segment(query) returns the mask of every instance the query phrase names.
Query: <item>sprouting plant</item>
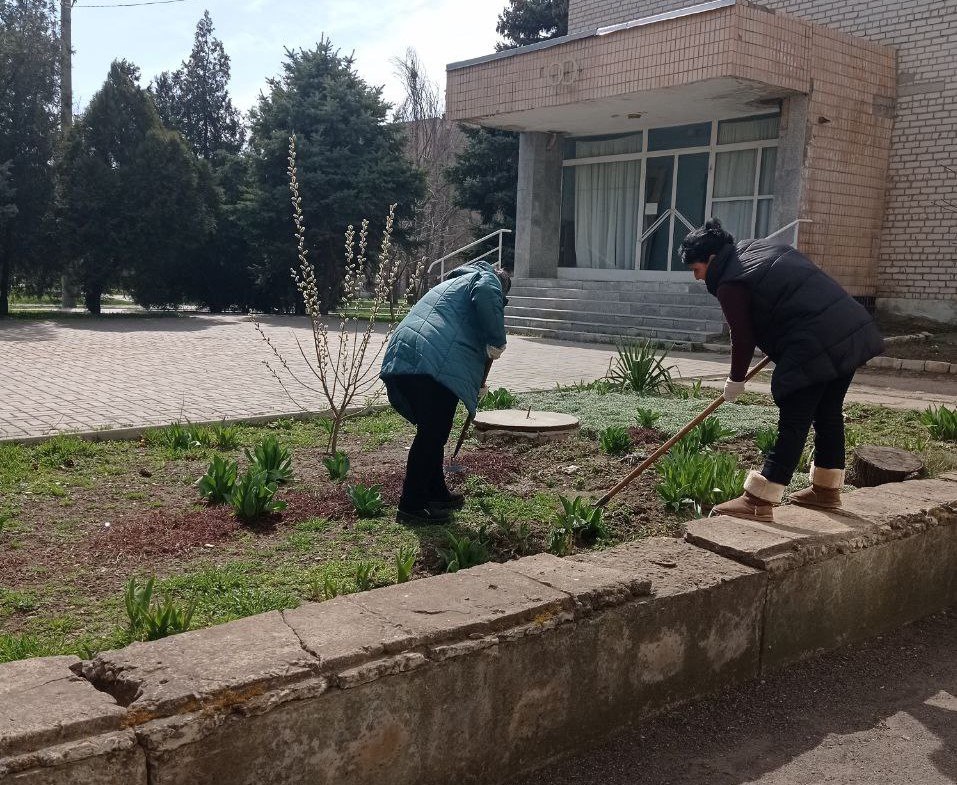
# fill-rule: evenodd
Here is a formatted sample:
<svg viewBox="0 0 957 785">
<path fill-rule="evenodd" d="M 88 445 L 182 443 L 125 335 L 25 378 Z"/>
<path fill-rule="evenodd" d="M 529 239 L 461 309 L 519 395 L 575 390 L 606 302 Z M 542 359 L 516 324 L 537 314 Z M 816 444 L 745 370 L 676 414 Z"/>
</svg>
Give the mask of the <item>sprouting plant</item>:
<svg viewBox="0 0 957 785">
<path fill-rule="evenodd" d="M 347 492 L 350 499 L 358 516 L 364 518 L 372 518 L 381 515 L 384 508 L 384 502 L 381 492 L 381 485 L 366 486 L 361 482 L 348 487 Z"/>
<path fill-rule="evenodd" d="M 296 137 L 291 135 L 289 142 L 288 173 L 299 266 L 291 271 L 312 326 L 312 345 L 308 351 L 299 343 L 298 348 L 313 378 L 307 381 L 300 376 L 257 324 L 257 329 L 275 358 L 266 365 L 293 403 L 303 410 L 329 408 L 331 424 L 327 453 L 335 454 L 342 425 L 351 407 L 378 383 L 379 360 L 397 320 L 397 313 L 392 307 L 393 291 L 403 268 L 391 240 L 397 204 L 391 205 L 386 219 L 376 265 L 367 260 L 368 220 L 362 222 L 357 245 L 355 228 L 350 225 L 345 234 L 345 263 L 341 303 L 329 302 L 330 292 L 321 290 L 306 247 L 306 233 L 296 160 Z M 308 395 L 321 397 L 324 406 L 302 406 L 290 392 L 285 381 L 289 377 Z M 338 335 L 330 340 L 325 315 L 338 305 L 340 316 Z M 373 268 L 371 301 L 359 302 L 369 268 Z M 389 318 L 385 334 L 380 336 L 374 329 L 380 317 Z M 412 279 L 421 280 L 424 258 Z"/>
<path fill-rule="evenodd" d="M 191 426 L 185 426 L 177 422 L 151 432 L 149 437 L 172 451 L 185 451 L 197 445 L 193 437 Z"/>
<path fill-rule="evenodd" d="M 678 511 L 687 505 L 697 514 L 706 509 L 742 494 L 746 471 L 739 466 L 736 458 L 728 454 L 684 448 L 679 442 L 660 462 L 657 468 L 660 478 L 656 490 L 668 508 Z"/>
<path fill-rule="evenodd" d="M 515 552 L 521 555 L 527 553 L 531 536 L 531 527 L 528 521 L 522 521 L 515 523 L 510 520 L 505 512 L 493 512 L 487 505 L 482 505 L 482 509 L 490 518 L 491 523 L 500 538 Z"/>
<path fill-rule="evenodd" d="M 269 482 L 277 484 L 287 482 L 292 479 L 292 459 L 289 449 L 281 444 L 274 435 L 269 435 L 257 444 L 252 452 L 247 448 L 245 454 L 251 466 L 264 472 Z"/>
<path fill-rule="evenodd" d="M 687 386 L 675 383 L 671 385 L 670 392 L 674 397 L 685 400 L 694 399 L 698 399 L 702 397 L 702 381 L 699 379 L 695 379 Z"/>
<path fill-rule="evenodd" d="M 455 572 L 485 563 L 490 558 L 487 546 L 481 531 L 475 538 L 466 533 L 457 537 L 450 531 L 446 530 L 447 547 L 438 549 L 439 556 L 445 567 L 446 572 Z"/>
<path fill-rule="evenodd" d="M 701 448 L 706 448 L 722 439 L 733 435 L 734 432 L 723 427 L 717 417 L 711 416 L 700 423 L 691 433 L 688 438 L 692 440 Z"/>
<path fill-rule="evenodd" d="M 213 427 L 212 432 L 212 442 L 218 450 L 233 450 L 238 448 L 239 444 L 239 427 L 232 425 L 228 425 L 224 422 Z"/>
<path fill-rule="evenodd" d="M 660 354 L 654 345 L 647 340 L 631 346 L 619 346 L 617 350 L 618 355 L 614 368 L 609 372 L 608 379 L 620 388 L 630 390 L 640 395 L 650 395 L 670 388 L 672 379 L 671 374 L 672 366 L 664 365 L 668 353 L 662 349 Z"/>
<path fill-rule="evenodd" d="M 765 427 L 758 430 L 755 435 L 756 444 L 761 453 L 766 456 L 771 452 L 777 440 L 778 434 L 778 430 L 773 427 Z"/>
<path fill-rule="evenodd" d="M 402 545 L 395 554 L 395 560 L 397 579 L 398 583 L 408 582 L 411 578 L 414 566 L 417 556 L 417 549 L 411 545 Z"/>
<path fill-rule="evenodd" d="M 280 511 L 286 508 L 285 502 L 274 498 L 277 488 L 276 484 L 269 481 L 268 476 L 263 470 L 251 466 L 242 477 L 238 479 L 229 498 L 230 502 L 237 517 L 245 521 L 252 521 L 268 513 Z"/>
<path fill-rule="evenodd" d="M 361 561 L 356 565 L 355 578 L 356 587 L 358 591 L 367 591 L 375 587 L 376 583 L 376 574 L 379 566 L 373 561 Z"/>
<path fill-rule="evenodd" d="M 935 439 L 942 441 L 957 441 L 957 409 L 950 409 L 942 404 L 940 406 L 930 408 L 920 414 L 920 420 L 925 426 Z"/>
<path fill-rule="evenodd" d="M 196 605 L 195 597 L 186 607 L 179 607 L 168 595 L 160 602 L 153 604 L 153 594 L 155 579 L 151 577 L 141 587 L 133 577 L 125 584 L 124 597 L 131 635 L 136 638 L 144 638 L 148 640 L 157 640 L 166 636 L 183 632 L 189 628 Z"/>
<path fill-rule="evenodd" d="M 548 551 L 556 555 L 567 555 L 576 542 L 586 545 L 590 545 L 597 541 L 606 539 L 611 536 L 603 517 L 603 508 L 592 505 L 580 495 L 572 499 L 559 495 L 560 508 L 557 512 L 549 534 Z"/>
<path fill-rule="evenodd" d="M 631 440 L 626 428 L 622 426 L 610 426 L 599 432 L 599 444 L 601 449 L 608 454 L 613 455 L 620 455 L 628 451 L 631 445 Z"/>
<path fill-rule="evenodd" d="M 649 408 L 639 406 L 636 410 L 636 421 L 637 425 L 643 428 L 653 428 L 662 415 L 658 412 Z"/>
<path fill-rule="evenodd" d="M 210 447 L 214 441 L 214 437 L 212 431 L 208 428 L 204 426 L 189 424 L 188 430 L 192 446 Z"/>
<path fill-rule="evenodd" d="M 340 482 L 344 480 L 348 474 L 350 466 L 350 461 L 347 454 L 343 451 L 337 451 L 333 455 L 326 456 L 322 461 L 328 472 L 330 477 L 333 481 Z"/>
<path fill-rule="evenodd" d="M 517 397 L 505 388 L 500 388 L 490 391 L 479 401 L 478 408 L 488 410 L 509 409 L 514 407 L 517 402 Z"/>
<path fill-rule="evenodd" d="M 201 497 L 213 504 L 225 503 L 229 500 L 236 483 L 238 468 L 236 461 L 223 459 L 220 455 L 214 455 L 206 473 L 196 483 Z"/>
<path fill-rule="evenodd" d="M 311 587 L 311 597 L 318 601 L 323 599 L 327 600 L 332 599 L 342 594 L 342 587 L 338 581 L 329 573 L 325 573 L 322 578 L 321 582 L 314 578 Z"/>
</svg>

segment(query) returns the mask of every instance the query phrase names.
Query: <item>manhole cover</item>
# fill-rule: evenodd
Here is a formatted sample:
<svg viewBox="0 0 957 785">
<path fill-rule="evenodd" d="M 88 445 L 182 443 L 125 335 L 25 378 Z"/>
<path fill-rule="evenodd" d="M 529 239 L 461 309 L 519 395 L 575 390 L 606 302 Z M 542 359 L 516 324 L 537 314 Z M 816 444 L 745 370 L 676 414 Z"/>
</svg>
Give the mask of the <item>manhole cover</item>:
<svg viewBox="0 0 957 785">
<path fill-rule="evenodd" d="M 577 432 L 579 427 L 579 419 L 573 416 L 554 412 L 509 409 L 478 412 L 473 423 L 477 434 L 501 433 L 534 434 L 549 438 L 560 438 Z"/>
</svg>

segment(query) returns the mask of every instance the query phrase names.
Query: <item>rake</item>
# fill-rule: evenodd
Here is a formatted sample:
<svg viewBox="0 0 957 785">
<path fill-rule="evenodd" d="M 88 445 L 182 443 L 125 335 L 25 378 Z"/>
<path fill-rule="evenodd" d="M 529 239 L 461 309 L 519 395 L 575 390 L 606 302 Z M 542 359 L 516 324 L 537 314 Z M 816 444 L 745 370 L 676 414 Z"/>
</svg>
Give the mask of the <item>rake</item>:
<svg viewBox="0 0 957 785">
<path fill-rule="evenodd" d="M 677 433 L 658 448 L 624 478 L 596 502 L 595 507 L 604 507 L 610 500 L 654 463 L 676 443 L 696 427 L 715 411 L 725 400 L 723 394 L 710 404 L 697 416 Z M 749 381 L 770 362 L 770 357 L 765 357 L 749 371 L 744 381 Z"/>
</svg>

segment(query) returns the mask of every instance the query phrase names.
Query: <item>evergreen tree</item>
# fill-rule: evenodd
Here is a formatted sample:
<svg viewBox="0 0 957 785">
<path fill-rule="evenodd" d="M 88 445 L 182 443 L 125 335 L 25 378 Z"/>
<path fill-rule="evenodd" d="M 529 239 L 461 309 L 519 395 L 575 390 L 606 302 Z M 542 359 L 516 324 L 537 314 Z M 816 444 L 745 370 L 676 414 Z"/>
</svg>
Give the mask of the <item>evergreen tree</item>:
<svg viewBox="0 0 957 785">
<path fill-rule="evenodd" d="M 63 239 L 70 258 L 74 260 L 88 310 L 99 314 L 102 294 L 117 285 L 131 290 L 137 301 L 144 305 L 175 304 L 181 299 L 184 274 L 196 249 L 212 229 L 204 196 L 203 173 L 178 133 L 164 129 L 148 94 L 138 87 L 139 69 L 125 61 L 115 61 L 103 87 L 97 92 L 67 139 L 60 167 L 60 214 Z"/>
<path fill-rule="evenodd" d="M 0 316 L 7 315 L 10 288 L 17 283 L 26 283 L 36 289 L 42 288 L 56 272 L 58 256 L 53 252 L 49 222 L 54 188 L 53 156 L 58 133 L 59 93 L 59 44 L 56 7 L 51 0 L 0 0 Z"/>
<path fill-rule="evenodd" d="M 456 188 L 456 206 L 479 213 L 482 223 L 475 228 L 475 236 L 480 237 L 501 228 L 515 229 L 519 137 L 517 133 L 483 128 L 476 129 L 463 127 L 467 144 L 457 156 L 455 164 L 446 170 L 446 177 Z M 565 35 L 567 30 L 568 0 L 511 0 L 499 16 L 496 31 L 505 39 L 495 47 L 499 51 L 510 49 Z"/>
<path fill-rule="evenodd" d="M 236 153 L 243 147 L 245 131 L 239 111 L 234 107 L 228 92 L 230 73 L 230 59 L 224 49 L 222 42 L 213 36 L 213 22 L 207 10 L 197 25 L 193 48 L 189 57 L 176 71 L 164 72 L 157 76 L 151 89 L 160 117 L 165 126 L 179 130 L 197 156 L 209 161 L 218 150 Z"/>
<path fill-rule="evenodd" d="M 406 242 L 402 229 L 422 191 L 422 176 L 406 159 L 399 127 L 385 120 L 389 107 L 382 99 L 381 88 L 368 86 L 355 72 L 352 58 L 340 54 L 326 38 L 313 50 L 288 51 L 282 76 L 268 80 L 269 93 L 262 95 L 251 115 L 251 146 L 254 159 L 254 191 L 256 263 L 254 273 L 259 308 L 290 310 L 299 306 L 299 297 L 288 271 L 298 263 L 292 235 L 287 170 L 289 135 L 296 134 L 299 176 L 311 260 L 315 266 L 324 312 L 338 303 L 341 280 L 343 236 L 346 227 L 368 217 L 372 222 L 370 237 L 375 238 L 392 202 L 399 203 L 396 242 Z"/>
</svg>

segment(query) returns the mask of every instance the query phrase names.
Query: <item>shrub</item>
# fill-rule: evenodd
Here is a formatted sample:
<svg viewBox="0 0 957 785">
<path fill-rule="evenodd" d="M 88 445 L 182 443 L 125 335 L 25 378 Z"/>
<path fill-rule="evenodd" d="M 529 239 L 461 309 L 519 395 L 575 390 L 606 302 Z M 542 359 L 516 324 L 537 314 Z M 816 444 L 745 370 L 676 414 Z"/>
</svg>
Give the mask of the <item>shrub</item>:
<svg viewBox="0 0 957 785">
<path fill-rule="evenodd" d="M 488 562 L 490 557 L 482 532 L 474 538 L 467 534 L 457 537 L 450 531 L 446 530 L 447 547 L 438 549 L 438 553 L 446 572 L 452 573 Z"/>
<path fill-rule="evenodd" d="M 238 472 L 238 464 L 234 461 L 225 459 L 215 454 L 206 472 L 196 483 L 201 497 L 213 504 L 227 503 L 235 486 Z"/>
<path fill-rule="evenodd" d="M 920 420 L 935 438 L 942 441 L 957 441 L 957 409 L 950 409 L 943 404 L 936 408 L 932 407 L 921 413 Z"/>
<path fill-rule="evenodd" d="M 647 340 L 631 346 L 619 346 L 617 350 L 618 354 L 615 367 L 611 370 L 608 377 L 611 382 L 623 389 L 628 389 L 640 395 L 651 395 L 670 388 L 672 383 L 671 372 L 672 366 L 663 365 L 668 354 L 663 350 L 659 354 L 657 349 Z"/>
<path fill-rule="evenodd" d="M 599 444 L 601 449 L 608 454 L 613 455 L 621 455 L 628 451 L 631 445 L 631 441 L 627 429 L 622 426 L 610 426 L 599 432 Z"/>
<path fill-rule="evenodd" d="M 384 502 L 381 492 L 381 485 L 367 486 L 361 483 L 357 483 L 346 490 L 358 516 L 364 518 L 372 518 L 381 515 L 384 508 Z"/>
<path fill-rule="evenodd" d="M 736 497 L 742 493 L 746 472 L 732 455 L 698 451 L 693 444 L 682 446 L 679 442 L 658 465 L 658 472 L 661 478 L 655 489 L 668 508 L 678 511 L 684 506 L 690 506 L 696 514 L 701 514 L 702 510 Z"/>
<path fill-rule="evenodd" d="M 481 409 L 509 409 L 514 407 L 517 402 L 517 397 L 505 388 L 499 388 L 493 391 L 489 391 L 479 402 L 478 407 Z"/>
<path fill-rule="evenodd" d="M 639 427 L 646 428 L 653 428 L 657 422 L 661 417 L 661 413 L 646 407 L 637 407 L 636 412 L 636 422 Z"/>
<path fill-rule="evenodd" d="M 292 463 L 290 451 L 279 442 L 275 436 L 270 435 L 265 438 L 256 446 L 252 452 L 247 448 L 245 452 L 247 458 L 250 462 L 251 467 L 262 471 L 266 474 L 268 482 L 277 484 L 287 482 L 292 479 Z"/>
<path fill-rule="evenodd" d="M 395 554 L 395 560 L 397 579 L 398 583 L 408 582 L 411 578 L 417 556 L 417 551 L 415 547 L 410 545 L 402 545 Z"/>
<path fill-rule="evenodd" d="M 333 481 L 340 482 L 344 480 L 348 474 L 350 466 L 350 460 L 345 452 L 337 450 L 335 453 L 326 457 L 322 461 L 328 472 L 330 477 Z"/>
<path fill-rule="evenodd" d="M 242 477 L 237 481 L 229 498 L 230 502 L 237 517 L 245 521 L 252 521 L 268 513 L 280 511 L 286 508 L 285 502 L 273 499 L 278 487 L 274 482 L 270 482 L 266 473 L 260 469 L 251 466 Z"/>
<path fill-rule="evenodd" d="M 568 554 L 576 542 L 586 545 L 590 545 L 599 540 L 606 539 L 611 536 L 603 517 L 603 508 L 592 505 L 579 495 L 573 501 L 563 496 L 558 496 L 561 508 L 557 513 L 549 534 L 548 551 L 556 555 L 563 556 Z"/>
<path fill-rule="evenodd" d="M 133 577 L 125 585 L 124 597 L 131 635 L 136 638 L 144 638 L 151 641 L 188 630 L 196 607 L 195 597 L 186 607 L 180 607 L 168 596 L 161 602 L 153 604 L 154 578 L 150 577 L 141 587 Z"/>
<path fill-rule="evenodd" d="M 778 434 L 778 429 L 771 427 L 759 429 L 756 433 L 755 438 L 757 446 L 762 455 L 768 455 L 773 448 L 777 440 Z"/>
</svg>

